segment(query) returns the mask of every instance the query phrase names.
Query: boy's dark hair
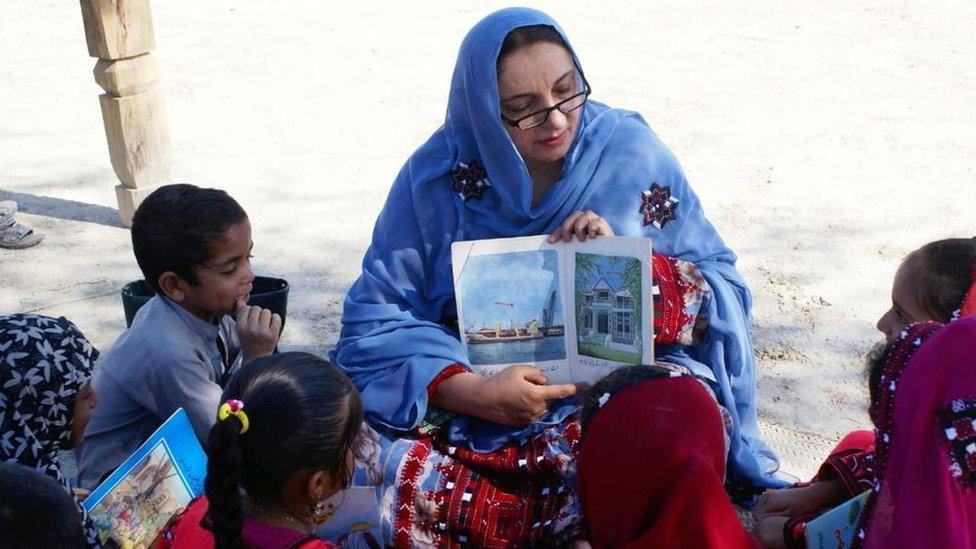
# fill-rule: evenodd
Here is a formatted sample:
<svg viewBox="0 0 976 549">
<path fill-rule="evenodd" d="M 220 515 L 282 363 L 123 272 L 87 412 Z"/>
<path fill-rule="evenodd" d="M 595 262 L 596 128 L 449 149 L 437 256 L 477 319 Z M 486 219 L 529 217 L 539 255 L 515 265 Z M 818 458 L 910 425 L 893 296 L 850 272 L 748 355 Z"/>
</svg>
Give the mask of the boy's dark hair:
<svg viewBox="0 0 976 549">
<path fill-rule="evenodd" d="M 248 218 L 240 205 L 223 190 L 203 188 L 188 184 L 174 184 L 160 187 L 145 198 L 134 214 L 131 231 L 134 254 L 147 282 L 157 293 L 161 293 L 157 280 L 164 272 L 171 271 L 191 284 L 198 282 L 193 269 L 206 263 L 210 258 L 210 247 L 221 240 L 228 228 Z"/>
<path fill-rule="evenodd" d="M 496 63 L 496 67 L 500 67 L 504 58 L 514 52 L 522 48 L 539 43 L 551 43 L 560 46 L 569 51 L 569 47 L 565 42 L 560 34 L 551 25 L 534 25 L 519 27 L 509 32 L 505 38 L 499 52 Z"/>
<path fill-rule="evenodd" d="M 0 543 L 4 547 L 87 548 L 80 512 L 64 486 L 51 477 L 35 469 L 14 463 L 0 463 Z"/>
<path fill-rule="evenodd" d="M 917 278 L 916 289 L 916 301 L 936 320 L 943 323 L 950 321 L 954 312 L 959 308 L 972 283 L 973 270 L 976 266 L 976 238 L 950 238 L 929 243 L 908 255 L 904 261 L 918 260 L 915 274 Z"/>
<path fill-rule="evenodd" d="M 290 352 L 266 356 L 249 363 L 231 380 L 223 393 L 222 399 L 236 399 L 243 402 L 249 425 L 247 432 L 240 435 L 242 424 L 234 415 L 215 424 L 208 437 L 208 469 L 205 486 L 217 549 L 242 547 L 241 532 L 243 517 L 240 495 L 241 486 L 251 496 L 262 501 L 277 501 L 286 483 L 298 472 L 311 469 L 325 469 L 345 487 L 350 481 L 346 458 L 363 423 L 363 409 L 359 394 L 347 376 L 331 363 L 309 353 Z"/>
</svg>

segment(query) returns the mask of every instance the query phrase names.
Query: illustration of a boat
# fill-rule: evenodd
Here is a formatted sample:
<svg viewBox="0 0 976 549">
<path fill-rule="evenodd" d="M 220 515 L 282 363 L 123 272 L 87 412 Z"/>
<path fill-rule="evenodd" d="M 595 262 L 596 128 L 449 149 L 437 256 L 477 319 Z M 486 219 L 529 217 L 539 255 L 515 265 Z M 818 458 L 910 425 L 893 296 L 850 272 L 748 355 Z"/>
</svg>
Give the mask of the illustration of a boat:
<svg viewBox="0 0 976 549">
<path fill-rule="evenodd" d="M 525 341 L 539 339 L 545 336 L 537 326 L 536 321 L 531 321 L 524 327 L 516 327 L 514 326 L 504 329 L 499 326 L 495 328 L 483 328 L 478 330 L 465 332 L 468 344 L 480 344 Z"/>
<path fill-rule="evenodd" d="M 542 311 L 543 325 L 540 327 L 535 319 L 528 322 L 523 326 L 516 326 L 512 319 L 508 328 L 502 328 L 500 324 L 493 327 L 483 327 L 476 330 L 470 329 L 465 331 L 466 340 L 468 344 L 480 344 L 527 341 L 540 339 L 544 337 L 563 336 L 566 328 L 562 325 L 552 326 L 555 309 L 556 294 L 554 290 L 550 295 L 547 305 Z M 515 304 L 507 302 L 495 301 L 495 305 L 512 308 Z"/>
</svg>

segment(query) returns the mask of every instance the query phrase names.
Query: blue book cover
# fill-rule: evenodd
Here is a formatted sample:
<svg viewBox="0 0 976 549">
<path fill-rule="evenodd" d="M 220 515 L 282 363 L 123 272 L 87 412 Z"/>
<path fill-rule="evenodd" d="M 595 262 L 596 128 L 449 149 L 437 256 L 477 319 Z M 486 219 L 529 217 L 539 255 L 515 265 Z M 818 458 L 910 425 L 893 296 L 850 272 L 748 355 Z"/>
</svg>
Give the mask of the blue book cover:
<svg viewBox="0 0 976 549">
<path fill-rule="evenodd" d="M 807 523 L 806 540 L 808 549 L 845 549 L 850 547 L 862 512 L 870 491 L 866 491 L 861 494 L 836 507 Z"/>
<path fill-rule="evenodd" d="M 207 458 L 182 407 L 175 412 L 147 440 L 86 498 L 83 505 L 90 515 L 103 543 L 111 539 L 123 547 L 148 546 L 175 513 L 180 511 L 195 497 L 202 494 L 206 475 Z"/>
</svg>

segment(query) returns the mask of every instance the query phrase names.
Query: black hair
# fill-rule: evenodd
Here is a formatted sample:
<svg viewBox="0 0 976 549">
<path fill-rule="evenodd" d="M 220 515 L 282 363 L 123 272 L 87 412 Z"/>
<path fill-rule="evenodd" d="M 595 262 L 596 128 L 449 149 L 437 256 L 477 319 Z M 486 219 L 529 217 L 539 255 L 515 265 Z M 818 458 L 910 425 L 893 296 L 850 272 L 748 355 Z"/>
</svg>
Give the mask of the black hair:
<svg viewBox="0 0 976 549">
<path fill-rule="evenodd" d="M 239 434 L 243 423 L 234 415 L 213 425 L 208 438 L 208 466 L 205 488 L 216 545 L 218 549 L 242 547 L 241 530 L 243 522 L 240 487 L 250 496 L 261 501 L 279 502 L 286 483 L 298 472 L 315 469 L 325 470 L 344 487 L 351 481 L 346 459 L 363 422 L 363 410 L 359 394 L 347 376 L 331 363 L 309 353 L 289 352 L 266 356 L 250 363 L 231 379 L 223 394 L 223 400 L 234 399 L 242 401 L 249 425 L 245 434 Z"/>
<path fill-rule="evenodd" d="M 618 368 L 599 380 L 589 389 L 584 397 L 581 415 L 581 428 L 584 438 L 588 430 L 589 423 L 606 401 L 604 400 L 625 389 L 655 379 L 671 376 L 676 370 L 667 366 L 657 365 L 636 365 Z"/>
<path fill-rule="evenodd" d="M 918 260 L 914 284 L 916 301 L 934 320 L 945 323 L 951 320 L 954 312 L 959 309 L 966 294 L 973 282 L 973 275 L 976 268 L 976 238 L 950 238 L 929 243 L 911 253 L 906 257 L 905 262 Z"/>
<path fill-rule="evenodd" d="M 0 542 L 6 547 L 87 548 L 81 514 L 66 488 L 53 478 L 35 469 L 15 463 L 0 463 Z"/>
<path fill-rule="evenodd" d="M 562 47 L 568 51 L 571 51 L 563 38 L 553 26 L 541 25 L 534 25 L 519 27 L 511 31 L 506 35 L 499 52 L 496 63 L 496 67 L 500 67 L 503 59 L 512 53 L 522 48 L 539 43 L 551 43 Z"/>
<path fill-rule="evenodd" d="M 874 345 L 867 355 L 865 361 L 866 373 L 868 378 L 869 400 L 872 409 L 879 395 L 881 379 L 882 374 L 889 355 L 894 346 L 894 343 L 886 343 L 882 342 Z"/>
<path fill-rule="evenodd" d="M 193 269 L 204 264 L 210 259 L 210 247 L 222 240 L 226 231 L 232 226 L 247 219 L 247 215 L 241 206 L 223 190 L 197 187 L 189 184 L 174 184 L 160 187 L 147 196 L 137 209 L 133 217 L 131 232 L 134 254 L 146 281 L 157 293 L 161 293 L 157 280 L 164 272 L 171 271 L 193 285 L 198 281 Z"/>
</svg>

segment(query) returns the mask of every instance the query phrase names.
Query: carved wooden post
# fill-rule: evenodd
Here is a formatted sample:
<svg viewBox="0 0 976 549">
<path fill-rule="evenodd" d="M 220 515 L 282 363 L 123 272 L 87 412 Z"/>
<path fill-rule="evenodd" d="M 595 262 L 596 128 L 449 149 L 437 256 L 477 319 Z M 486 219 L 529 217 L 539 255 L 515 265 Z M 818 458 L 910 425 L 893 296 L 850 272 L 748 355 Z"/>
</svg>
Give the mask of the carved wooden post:
<svg viewBox="0 0 976 549">
<path fill-rule="evenodd" d="M 89 55 L 98 59 L 93 71 L 95 80 L 106 93 L 99 97 L 112 166 L 121 183 L 115 188 L 123 226 L 130 226 L 133 213 L 144 197 L 168 178 L 171 166 L 171 152 L 163 93 L 157 88 L 159 69 L 150 52 L 155 46 L 149 0 L 80 0 Z"/>
</svg>

